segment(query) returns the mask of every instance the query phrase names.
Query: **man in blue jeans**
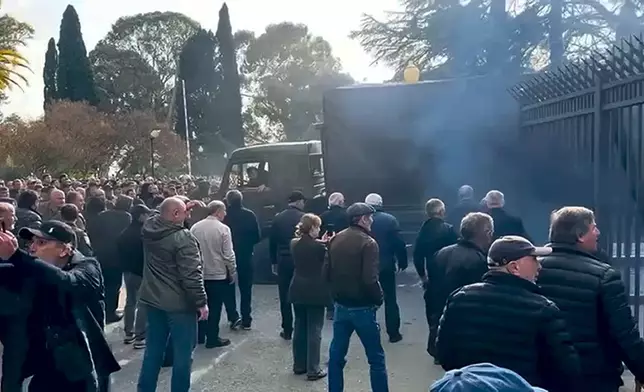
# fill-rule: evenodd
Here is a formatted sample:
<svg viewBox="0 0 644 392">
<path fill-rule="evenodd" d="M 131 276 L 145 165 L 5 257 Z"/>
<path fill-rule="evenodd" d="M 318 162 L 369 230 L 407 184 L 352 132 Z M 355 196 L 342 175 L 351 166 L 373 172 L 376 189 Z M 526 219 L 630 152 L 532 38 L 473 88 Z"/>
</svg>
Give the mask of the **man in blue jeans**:
<svg viewBox="0 0 644 392">
<path fill-rule="evenodd" d="M 147 308 L 147 328 L 146 347 L 138 383 L 138 392 L 156 392 L 159 373 L 163 363 L 169 338 L 171 337 L 173 355 L 171 392 L 188 392 L 190 388 L 192 357 L 197 341 L 197 322 L 208 318 L 208 310 L 201 266 L 201 258 L 196 238 L 184 226 L 186 215 L 186 205 L 179 198 L 168 198 L 159 206 L 160 214 L 149 219 L 144 223 L 142 232 L 145 260 L 139 301 Z"/>
<path fill-rule="evenodd" d="M 355 330 L 364 347 L 370 367 L 371 388 L 373 392 L 389 392 L 384 352 L 380 337 L 380 328 L 376 318 L 377 308 L 383 304 L 383 295 L 379 280 L 379 252 L 377 243 L 370 234 L 375 209 L 364 203 L 355 203 L 347 209 L 351 227 L 335 235 L 328 245 L 328 264 L 325 272 L 330 285 L 335 305 L 333 329 L 333 337 L 330 348 L 328 374 L 328 392 L 344 392 L 344 382 L 343 371 L 351 337 Z"/>
</svg>

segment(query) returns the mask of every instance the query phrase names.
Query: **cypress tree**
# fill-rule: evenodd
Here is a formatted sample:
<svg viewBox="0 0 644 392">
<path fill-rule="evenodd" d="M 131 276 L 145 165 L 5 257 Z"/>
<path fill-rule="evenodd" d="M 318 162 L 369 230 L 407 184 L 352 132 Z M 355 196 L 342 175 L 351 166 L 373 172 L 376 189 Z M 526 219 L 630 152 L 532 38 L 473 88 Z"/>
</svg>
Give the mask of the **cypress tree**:
<svg viewBox="0 0 644 392">
<path fill-rule="evenodd" d="M 56 75 L 57 83 L 57 90 L 58 98 L 73 101 L 85 101 L 92 105 L 97 105 L 98 101 L 92 71 L 87 54 L 86 48 L 82 36 L 80 22 L 77 13 L 72 5 L 68 5 L 63 15 L 60 28 L 60 36 L 58 44 L 59 53 L 58 56 L 58 66 Z"/>
<path fill-rule="evenodd" d="M 54 38 L 50 38 L 48 45 L 43 72 L 44 86 L 44 108 L 46 109 L 53 101 L 57 99 L 56 72 L 58 64 L 58 55 Z"/>
<path fill-rule="evenodd" d="M 223 77 L 218 106 L 222 113 L 221 124 L 222 134 L 227 141 L 235 146 L 240 147 L 244 145 L 244 133 L 242 115 L 242 103 L 240 87 L 240 79 L 236 57 L 236 52 L 230 19 L 229 11 L 225 2 L 219 12 L 219 20 L 216 35 L 219 45 L 220 59 Z"/>
</svg>

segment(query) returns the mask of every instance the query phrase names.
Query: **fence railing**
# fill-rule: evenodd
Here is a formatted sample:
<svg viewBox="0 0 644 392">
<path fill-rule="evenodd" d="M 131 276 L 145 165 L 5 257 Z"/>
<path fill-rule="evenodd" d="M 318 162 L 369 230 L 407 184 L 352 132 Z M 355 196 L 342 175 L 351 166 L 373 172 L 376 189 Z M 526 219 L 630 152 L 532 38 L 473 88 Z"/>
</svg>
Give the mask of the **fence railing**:
<svg viewBox="0 0 644 392">
<path fill-rule="evenodd" d="M 544 196 L 557 205 L 585 204 L 595 210 L 602 235 L 602 245 L 622 270 L 624 281 L 631 296 L 631 302 L 637 321 L 641 316 L 641 300 L 644 295 L 642 261 L 644 253 L 644 231 L 642 225 L 644 214 L 644 174 L 643 168 L 644 138 L 644 37 L 634 36 L 602 52 L 595 52 L 586 59 L 537 74 L 509 90 L 520 105 L 520 142 L 527 150 L 526 158 L 534 161 L 531 176 L 551 176 L 541 183 L 553 188 Z"/>
</svg>

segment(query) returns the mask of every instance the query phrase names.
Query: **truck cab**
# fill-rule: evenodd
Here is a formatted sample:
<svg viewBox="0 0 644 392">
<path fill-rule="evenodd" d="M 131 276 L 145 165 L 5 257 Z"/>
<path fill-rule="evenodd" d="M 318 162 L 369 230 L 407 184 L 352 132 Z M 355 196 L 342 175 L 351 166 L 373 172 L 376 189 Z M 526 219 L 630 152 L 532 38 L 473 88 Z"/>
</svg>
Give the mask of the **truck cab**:
<svg viewBox="0 0 644 392">
<path fill-rule="evenodd" d="M 217 198 L 222 199 L 229 190 L 238 189 L 244 196 L 244 205 L 256 214 L 261 227 L 263 240 L 255 249 L 255 269 L 258 282 L 272 282 L 269 259 L 267 237 L 273 218 L 286 207 L 288 195 L 295 190 L 301 191 L 309 199 L 324 191 L 324 168 L 320 141 L 303 141 L 250 146 L 237 149 L 231 154 L 224 173 Z"/>
</svg>

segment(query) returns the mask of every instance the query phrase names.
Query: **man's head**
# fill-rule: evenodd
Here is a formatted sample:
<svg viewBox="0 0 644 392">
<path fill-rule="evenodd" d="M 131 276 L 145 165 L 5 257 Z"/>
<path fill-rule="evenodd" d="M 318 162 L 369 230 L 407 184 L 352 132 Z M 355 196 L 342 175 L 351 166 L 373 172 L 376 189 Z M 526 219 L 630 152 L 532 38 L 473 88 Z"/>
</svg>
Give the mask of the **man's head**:
<svg viewBox="0 0 644 392">
<path fill-rule="evenodd" d="M 379 194 L 375 193 L 370 193 L 372 194 L 367 195 L 365 199 L 365 203 L 375 208 L 379 208 L 383 206 L 383 200 L 381 196 Z"/>
<path fill-rule="evenodd" d="M 241 192 L 237 190 L 231 190 L 226 193 L 225 198 L 226 202 L 229 207 L 238 207 L 242 205 L 243 203 L 243 196 Z"/>
<path fill-rule="evenodd" d="M 48 263 L 61 267 L 65 265 L 73 253 L 74 245 L 76 242 L 76 236 L 72 228 L 68 225 L 62 222 L 53 220 L 44 222 L 39 229 L 24 228 L 20 230 L 19 236 L 25 240 L 31 242 L 29 250 L 32 255 Z"/>
<path fill-rule="evenodd" d="M 37 205 L 39 196 L 35 191 L 31 190 L 27 190 L 19 194 L 17 201 L 17 207 L 20 208 L 34 210 Z"/>
<path fill-rule="evenodd" d="M 0 198 L 6 198 L 10 197 L 10 195 L 9 188 L 8 188 L 5 186 L 0 186 Z"/>
<path fill-rule="evenodd" d="M 598 250 L 598 241 L 600 233 L 595 221 L 595 217 L 593 211 L 584 207 L 564 207 L 552 213 L 549 234 L 549 241 L 553 243 L 561 243 L 579 246 L 583 250 L 593 253 Z"/>
<path fill-rule="evenodd" d="M 81 211 L 84 207 L 84 202 L 85 204 L 84 196 L 80 193 L 76 191 L 71 191 L 67 193 L 66 199 L 66 203 L 73 204 Z"/>
<path fill-rule="evenodd" d="M 492 217 L 487 214 L 479 212 L 468 213 L 461 221 L 460 228 L 461 237 L 465 240 L 476 244 L 484 248 L 484 251 L 492 242 L 494 230 L 494 223 Z"/>
<path fill-rule="evenodd" d="M 186 204 L 180 199 L 176 197 L 172 197 L 164 200 L 159 204 L 159 209 L 162 219 L 177 224 L 183 224 L 187 217 L 187 213 Z"/>
<path fill-rule="evenodd" d="M 23 187 L 24 186 L 22 180 L 18 179 L 15 179 L 12 184 L 12 188 L 15 190 L 21 190 Z"/>
<path fill-rule="evenodd" d="M 214 217 L 221 221 L 225 218 L 226 214 L 226 206 L 223 201 L 215 200 L 209 203 L 207 207 L 208 209 L 208 213 L 209 215 Z"/>
<path fill-rule="evenodd" d="M 58 189 L 51 190 L 49 202 L 52 207 L 56 208 L 60 208 L 64 203 L 65 205 L 65 195 L 63 191 Z"/>
<path fill-rule="evenodd" d="M 505 236 L 494 241 L 490 247 L 488 254 L 488 268 L 495 270 L 500 270 L 533 282 L 535 281 L 541 268 L 540 263 L 537 258 L 548 255 L 552 253 L 552 249 L 548 247 L 535 247 L 531 242 L 524 238 L 519 236 Z"/>
<path fill-rule="evenodd" d="M 349 217 L 351 225 L 359 226 L 369 231 L 373 223 L 373 215 L 376 211 L 371 205 L 364 203 L 355 203 L 347 208 L 346 212 Z"/>
<path fill-rule="evenodd" d="M 300 209 L 304 209 L 305 205 L 306 199 L 304 195 L 301 191 L 296 190 L 291 193 L 288 198 L 288 205 L 296 207 Z"/>
<path fill-rule="evenodd" d="M 132 222 L 137 222 L 142 224 L 148 218 L 151 213 L 151 210 L 144 204 L 140 204 L 136 205 L 133 205 L 130 210 L 130 213 L 132 217 Z"/>
<path fill-rule="evenodd" d="M 249 167 L 247 170 L 248 177 L 251 179 L 255 179 L 258 178 L 259 174 L 259 170 L 255 167 Z"/>
<path fill-rule="evenodd" d="M 14 229 L 15 224 L 16 220 L 15 211 L 13 204 L 8 203 L 4 202 L 0 202 L 0 221 L 4 226 L 4 230 L 10 231 Z"/>
<path fill-rule="evenodd" d="M 342 193 L 338 192 L 334 192 L 329 196 L 328 201 L 328 206 L 331 207 L 337 206 L 338 207 L 344 207 L 345 201 L 344 195 Z"/>
<path fill-rule="evenodd" d="M 488 209 L 499 208 L 503 208 L 505 204 L 504 195 L 503 193 L 497 190 L 490 190 L 486 195 L 484 199 Z"/>
<path fill-rule="evenodd" d="M 474 191 L 472 187 L 468 185 L 464 185 L 459 188 L 458 193 L 458 200 L 461 201 L 468 200 L 472 200 L 474 196 Z"/>
<path fill-rule="evenodd" d="M 467 366 L 460 369 L 449 370 L 443 377 L 432 384 L 428 392 L 463 392 L 467 391 L 488 392 L 504 392 L 508 391 L 517 392 L 548 392 L 543 389 L 531 386 L 527 381 L 514 371 L 499 367 L 489 363 L 480 363 Z"/>
<path fill-rule="evenodd" d="M 432 198 L 426 202 L 425 209 L 426 214 L 428 218 L 444 219 L 445 215 L 445 204 L 441 200 L 436 198 Z"/>
<path fill-rule="evenodd" d="M 67 203 L 62 206 L 60 210 L 60 214 L 63 222 L 70 224 L 71 223 L 75 223 L 79 216 L 79 209 L 75 204 Z"/>
</svg>

